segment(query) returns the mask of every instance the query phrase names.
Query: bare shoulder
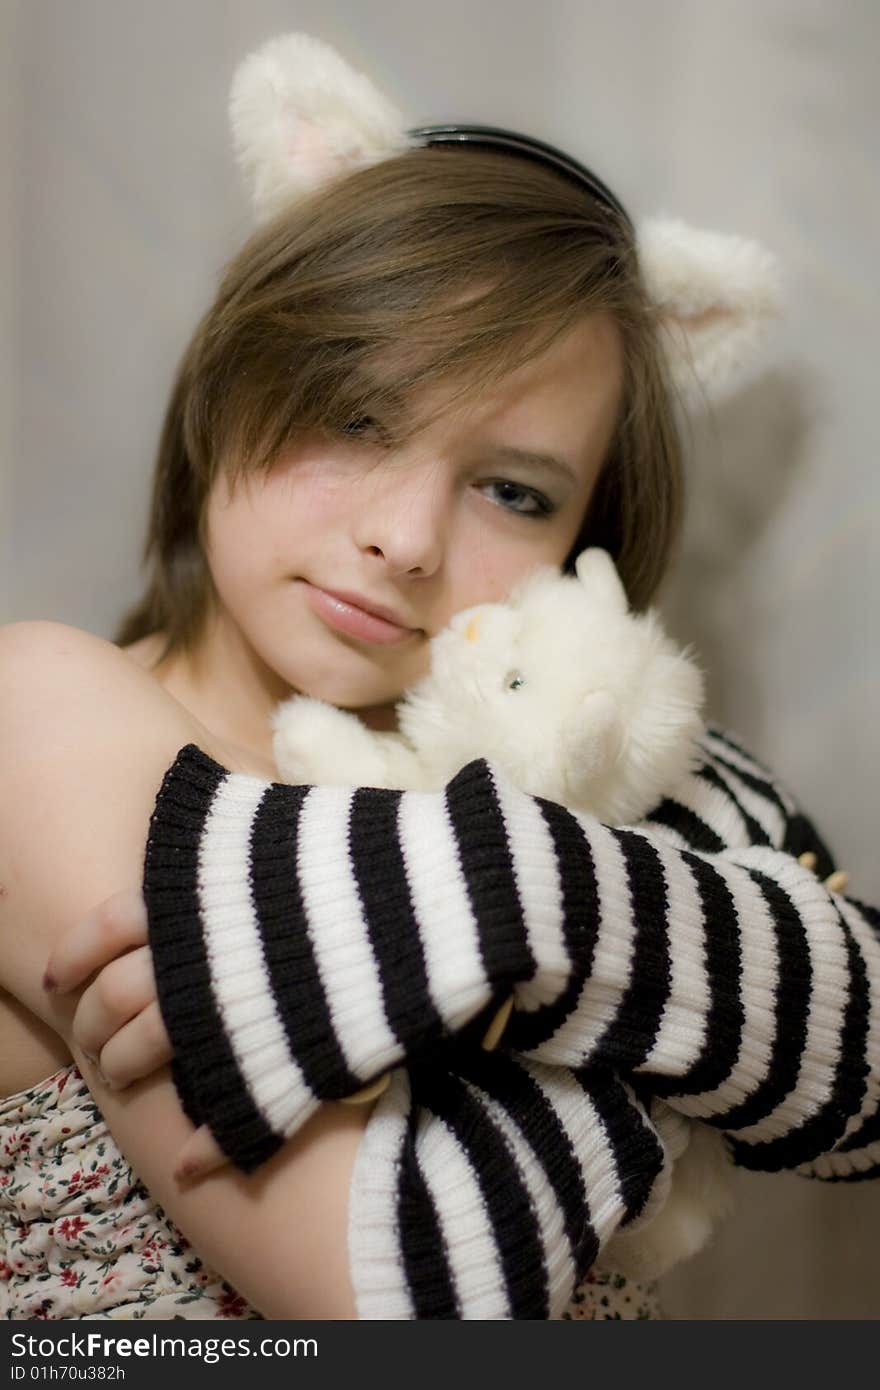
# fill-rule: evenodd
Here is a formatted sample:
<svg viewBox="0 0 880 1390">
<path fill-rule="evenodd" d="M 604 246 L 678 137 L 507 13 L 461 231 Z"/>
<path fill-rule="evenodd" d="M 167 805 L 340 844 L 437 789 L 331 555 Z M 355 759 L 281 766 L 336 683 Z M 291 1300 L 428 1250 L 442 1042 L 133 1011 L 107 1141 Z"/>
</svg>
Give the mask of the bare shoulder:
<svg viewBox="0 0 880 1390">
<path fill-rule="evenodd" d="M 193 742 L 230 769 L 272 778 L 275 766 L 259 753 L 237 746 L 207 728 L 151 674 L 159 645 L 149 638 L 125 650 L 87 631 L 52 621 L 28 621 L 0 626 L 0 749 L 5 760 L 17 747 L 32 767 L 34 757 L 72 758 L 75 763 L 94 751 L 90 738 L 105 750 L 114 739 L 117 751 L 124 750 L 128 759 L 149 760 L 157 746 L 164 755 L 169 739 Z"/>
<path fill-rule="evenodd" d="M 99 660 L 102 653 L 106 655 L 113 653 L 123 655 L 114 644 L 86 630 L 52 620 L 25 620 L 0 626 L 0 650 L 11 659 L 32 657 L 85 659 L 89 653 Z"/>
<path fill-rule="evenodd" d="M 89 632 L 67 625 L 46 621 L 27 621 L 0 627 L 0 699 L 6 719 L 36 723 L 53 708 L 70 716 L 73 712 L 85 723 L 106 718 L 123 701 L 147 702 L 158 713 L 163 706 L 173 708 L 177 703 L 147 672 L 112 643 Z"/>
<path fill-rule="evenodd" d="M 0 747 L 5 771 L 20 758 L 33 775 L 41 763 L 50 763 L 60 777 L 66 765 L 79 772 L 87 762 L 94 776 L 101 776 L 111 749 L 129 771 L 138 765 L 152 766 L 156 756 L 165 757 L 169 741 L 194 742 L 218 760 L 237 767 L 236 750 L 209 730 L 152 676 L 149 667 L 111 642 L 82 629 L 49 621 L 30 621 L 0 626 Z"/>
<path fill-rule="evenodd" d="M 0 985 L 60 1032 L 62 1021 L 51 1016 L 39 985 L 46 956 L 57 936 L 111 893 L 140 884 L 150 814 L 165 771 L 185 744 L 195 741 L 215 758 L 220 751 L 200 724 L 150 676 L 111 643 L 75 628 L 49 622 L 26 622 L 0 628 L 0 764 L 3 768 L 3 793 L 0 799 Z"/>
</svg>

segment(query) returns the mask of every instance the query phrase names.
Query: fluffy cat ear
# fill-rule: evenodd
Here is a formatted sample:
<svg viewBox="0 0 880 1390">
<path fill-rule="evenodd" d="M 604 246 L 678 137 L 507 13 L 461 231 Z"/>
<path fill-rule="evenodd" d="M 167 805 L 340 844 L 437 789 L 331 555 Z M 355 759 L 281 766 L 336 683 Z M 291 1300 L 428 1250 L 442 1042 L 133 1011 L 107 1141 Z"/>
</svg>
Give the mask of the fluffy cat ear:
<svg viewBox="0 0 880 1390">
<path fill-rule="evenodd" d="M 718 399 L 752 360 L 767 328 L 782 312 L 782 295 L 776 259 L 756 241 L 695 228 L 675 219 L 659 218 L 643 221 L 637 232 L 638 255 L 649 297 L 660 311 L 664 344 L 674 384 L 686 403 Z"/>
<path fill-rule="evenodd" d="M 261 223 L 279 212 L 284 206 L 350 170 L 383 160 L 409 147 L 405 124 L 400 113 L 365 75 L 355 70 L 329 45 L 310 35 L 295 33 L 270 40 L 241 63 L 234 76 L 229 106 L 234 148 L 251 194 L 257 218 Z"/>
<path fill-rule="evenodd" d="M 298 32 L 272 39 L 244 60 L 235 73 L 229 102 L 234 148 L 252 196 L 257 220 L 266 221 L 292 202 L 351 170 L 380 162 L 412 147 L 402 114 L 365 75 L 355 70 L 328 43 Z M 748 363 L 769 321 L 780 312 L 780 296 L 774 259 L 755 242 L 693 228 L 671 218 L 644 220 L 637 232 L 638 254 L 648 294 L 659 310 L 674 384 L 687 404 L 718 397 L 740 368 Z"/>
</svg>

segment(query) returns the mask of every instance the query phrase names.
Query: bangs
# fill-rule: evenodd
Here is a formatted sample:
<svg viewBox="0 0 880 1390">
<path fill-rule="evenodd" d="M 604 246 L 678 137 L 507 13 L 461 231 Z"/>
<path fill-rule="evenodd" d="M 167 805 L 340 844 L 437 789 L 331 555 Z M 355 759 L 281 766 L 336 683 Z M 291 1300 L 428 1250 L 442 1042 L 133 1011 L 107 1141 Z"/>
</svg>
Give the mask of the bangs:
<svg viewBox="0 0 880 1390">
<path fill-rule="evenodd" d="M 221 471 L 233 480 L 269 470 L 282 449 L 306 438 L 356 437 L 377 416 L 388 446 L 402 445 L 448 410 L 466 409 L 593 312 L 611 314 L 621 333 L 627 386 L 615 437 L 574 554 L 590 542 L 610 549 L 635 607 L 647 603 L 666 567 L 681 513 L 681 458 L 653 311 L 643 288 L 631 229 L 617 214 L 552 169 L 496 151 L 427 145 L 346 175 L 281 213 L 252 237 L 226 269 L 214 303 L 201 320 L 181 364 L 163 427 L 144 559 L 151 572 L 147 595 L 121 623 L 118 640 L 132 641 L 159 626 L 176 642 L 192 643 L 213 596 L 201 529 L 206 500 Z M 442 404 L 432 409 L 433 388 L 441 388 Z"/>
<path fill-rule="evenodd" d="M 581 318 L 599 308 L 620 317 L 632 312 L 635 254 L 627 227 L 559 176 L 486 151 L 454 151 L 417 149 L 380 165 L 358 171 L 273 222 L 248 243 L 224 277 L 193 395 L 187 443 L 209 478 L 218 459 L 235 474 L 268 468 L 277 450 L 302 435 L 334 436 L 371 410 L 381 411 L 390 442 L 399 444 L 430 422 L 419 402 L 433 386 L 442 385 L 456 405 L 467 406 L 513 371 L 542 353 Z"/>
</svg>

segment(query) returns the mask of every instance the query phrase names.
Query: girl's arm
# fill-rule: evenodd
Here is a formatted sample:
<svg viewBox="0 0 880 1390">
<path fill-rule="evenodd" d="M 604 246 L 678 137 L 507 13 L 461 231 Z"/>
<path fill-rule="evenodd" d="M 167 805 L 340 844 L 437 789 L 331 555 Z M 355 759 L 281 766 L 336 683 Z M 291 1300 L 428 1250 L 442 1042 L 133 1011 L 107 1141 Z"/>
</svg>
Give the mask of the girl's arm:
<svg viewBox="0 0 880 1390">
<path fill-rule="evenodd" d="M 73 1002 L 41 988 L 46 959 L 70 922 L 139 874 L 150 815 L 162 776 L 182 742 L 198 739 L 218 758 L 227 753 L 147 675 L 109 644 L 55 624 L 24 624 L 0 631 L 0 757 L 4 771 L 0 823 L 0 983 L 68 1041 L 114 1137 L 151 1193 L 201 1254 L 268 1317 L 440 1316 L 545 1317 L 561 1313 L 578 1278 L 620 1223 L 645 1214 L 662 1195 L 678 1139 L 654 1127 L 634 1094 L 612 1076 L 573 1074 L 475 1054 L 461 1041 L 457 1075 L 426 1066 L 398 1076 L 377 1109 L 368 1144 L 360 1145 L 372 1110 L 325 1104 L 252 1176 L 227 1169 L 184 1189 L 172 1179 L 168 1160 L 190 1132 L 166 1070 L 121 1093 L 106 1089 L 73 1041 Z"/>
<path fill-rule="evenodd" d="M 737 745 L 714 730 L 706 739 L 704 765 L 641 827 L 617 830 L 518 791 L 491 765 L 474 761 L 441 794 L 289 787 L 229 774 L 195 747 L 181 749 L 156 801 L 144 883 L 162 1011 L 178 1056 L 178 1084 L 192 1118 L 209 1123 L 229 1156 L 242 1167 L 258 1165 L 325 1095 L 344 1096 L 404 1058 L 442 1055 L 449 1038 L 475 1016 L 480 1028 L 512 989 L 518 1005 L 504 1038 L 506 1047 L 549 1065 L 609 1067 L 632 1076 L 673 1106 L 726 1131 L 738 1163 L 761 1169 L 796 1168 L 824 1177 L 866 1176 L 878 1171 L 877 1115 L 880 1090 L 880 950 L 876 910 L 831 891 L 795 857 L 810 851 L 823 877 L 833 866 L 812 827 L 768 774 Z"/>
<path fill-rule="evenodd" d="M 167 1069 L 119 1095 L 102 1086 L 72 1040 L 72 1002 L 47 996 L 41 985 L 46 958 L 73 915 L 140 876 L 150 813 L 163 773 L 183 740 L 197 737 L 222 756 L 205 731 L 143 671 L 109 644 L 60 624 L 25 623 L 0 630 L 0 985 L 68 1042 L 115 1139 L 152 1194 L 200 1252 L 262 1312 L 275 1317 L 355 1317 L 346 1246 L 348 1197 L 355 1156 L 370 1111 L 326 1105 L 254 1180 L 228 1169 L 188 1190 L 172 1181 L 167 1158 L 191 1133 Z"/>
</svg>

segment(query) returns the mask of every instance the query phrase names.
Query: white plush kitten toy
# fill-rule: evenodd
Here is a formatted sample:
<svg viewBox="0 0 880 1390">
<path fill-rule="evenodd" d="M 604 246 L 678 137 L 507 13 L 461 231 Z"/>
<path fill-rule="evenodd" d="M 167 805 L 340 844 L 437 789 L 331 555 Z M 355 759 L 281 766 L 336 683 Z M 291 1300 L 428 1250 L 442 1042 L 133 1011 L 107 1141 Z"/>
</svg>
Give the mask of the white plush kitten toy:
<svg viewBox="0 0 880 1390">
<path fill-rule="evenodd" d="M 701 731 L 702 678 L 699 669 L 666 635 L 656 613 L 632 614 L 611 557 L 601 549 L 587 549 L 577 558 L 575 576 L 544 566 L 516 587 L 506 603 L 482 604 L 459 613 L 431 642 L 431 672 L 406 693 L 397 708 L 399 733 L 371 732 L 353 714 L 312 698 L 296 696 L 279 706 L 273 718 L 275 759 L 282 777 L 290 783 L 356 785 L 418 790 L 440 790 L 464 764 L 481 757 L 495 764 L 521 789 L 616 825 L 638 822 L 695 766 Z M 720 1137 L 711 1129 L 691 1123 L 655 1100 L 652 1112 L 685 1151 L 676 1161 L 670 1195 L 657 1217 L 634 1230 L 617 1235 L 602 1254 L 601 1267 L 652 1280 L 703 1246 L 718 1219 L 729 1210 L 729 1164 Z"/>
<path fill-rule="evenodd" d="M 371 732 L 352 714 L 320 701 L 297 696 L 279 706 L 273 718 L 275 760 L 285 781 L 425 790 L 441 789 L 467 762 L 481 758 L 497 763 L 519 788 L 620 825 L 640 819 L 693 767 L 701 724 L 702 679 L 698 667 L 667 638 L 655 613 L 630 614 L 622 583 L 607 552 L 591 548 L 578 556 L 574 577 L 546 565 L 517 586 L 506 603 L 482 604 L 459 613 L 431 642 L 431 672 L 407 691 L 397 708 L 399 733 Z"/>
</svg>

